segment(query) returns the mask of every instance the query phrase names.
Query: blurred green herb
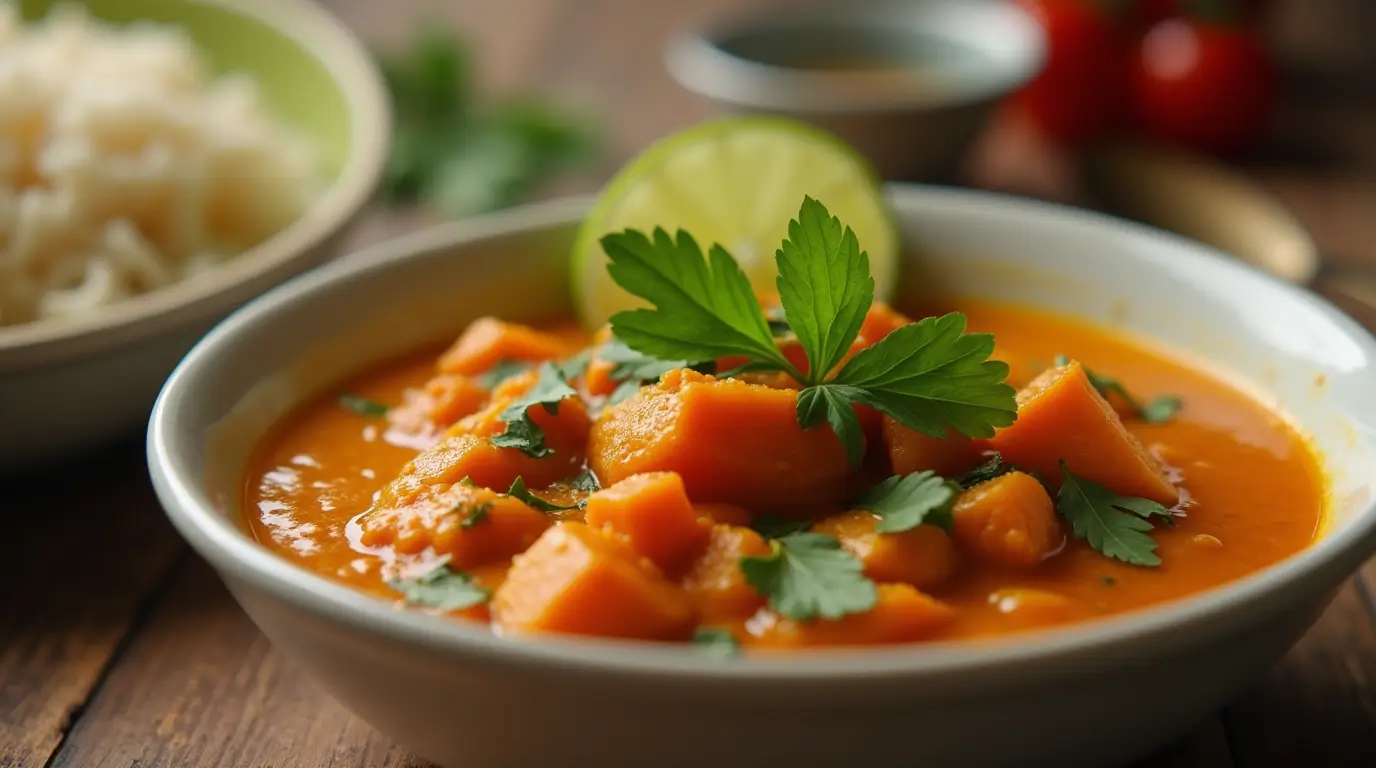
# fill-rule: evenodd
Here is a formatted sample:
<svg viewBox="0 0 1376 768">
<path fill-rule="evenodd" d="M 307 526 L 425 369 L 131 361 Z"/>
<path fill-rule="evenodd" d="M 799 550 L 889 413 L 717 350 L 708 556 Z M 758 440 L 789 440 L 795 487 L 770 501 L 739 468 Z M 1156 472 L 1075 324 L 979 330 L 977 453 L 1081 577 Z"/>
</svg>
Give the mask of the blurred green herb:
<svg viewBox="0 0 1376 768">
<path fill-rule="evenodd" d="M 483 103 L 474 84 L 474 64 L 465 42 L 451 32 L 426 25 L 407 50 L 378 58 L 392 98 L 395 124 L 391 156 L 383 188 L 384 197 L 394 203 L 421 201 L 449 215 L 462 216 L 496 209 L 519 203 L 554 175 L 594 157 L 597 140 L 591 127 L 558 107 L 534 96 L 492 104 Z"/>
</svg>

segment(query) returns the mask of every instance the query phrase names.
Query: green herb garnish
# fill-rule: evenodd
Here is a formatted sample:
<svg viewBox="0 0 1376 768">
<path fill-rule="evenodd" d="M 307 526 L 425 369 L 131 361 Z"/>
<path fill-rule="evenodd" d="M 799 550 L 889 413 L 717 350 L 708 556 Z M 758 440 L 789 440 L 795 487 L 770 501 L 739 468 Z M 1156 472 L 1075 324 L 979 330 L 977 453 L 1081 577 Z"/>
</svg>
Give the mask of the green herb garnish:
<svg viewBox="0 0 1376 768">
<path fill-rule="evenodd" d="M 593 471 L 589 468 L 585 468 L 577 475 L 572 478 L 569 482 L 570 486 L 575 489 L 585 491 L 590 493 L 601 489 L 601 484 Z"/>
<path fill-rule="evenodd" d="M 696 364 L 685 360 L 664 360 L 646 355 L 630 348 L 623 342 L 615 338 L 600 347 L 597 352 L 599 359 L 614 364 L 609 378 L 620 383 L 618 387 L 608 396 L 608 404 L 616 404 L 636 393 L 643 384 L 652 383 L 670 371 L 682 368 L 701 367 L 701 363 Z"/>
<path fill-rule="evenodd" d="M 469 510 L 460 523 L 461 528 L 468 529 L 473 527 L 485 521 L 494 502 L 486 502 L 478 505 Z"/>
<path fill-rule="evenodd" d="M 559 172 L 595 157 L 595 141 L 590 128 L 552 105 L 530 99 L 491 106 L 478 103 L 479 90 L 473 86 L 472 63 L 464 42 L 432 25 L 426 25 L 409 50 L 399 55 L 382 57 L 380 65 L 391 96 L 395 120 L 394 137 L 382 193 L 394 203 L 419 199 L 451 215 L 461 216 L 508 206 L 528 197 L 538 185 Z"/>
<path fill-rule="evenodd" d="M 834 620 L 848 614 L 868 612 L 878 599 L 874 583 L 864 575 L 862 562 L 844 550 L 838 540 L 830 536 L 814 533 L 790 533 L 770 542 L 772 550 L 769 555 L 742 557 L 739 566 L 748 583 L 762 596 L 766 597 L 772 610 L 791 619 L 802 620 L 821 618 Z"/>
<path fill-rule="evenodd" d="M 765 514 L 754 517 L 751 521 L 750 528 L 768 540 L 778 539 L 793 533 L 805 532 L 812 525 L 812 521 L 806 520 L 787 519 L 773 514 Z"/>
<path fill-rule="evenodd" d="M 694 647 L 701 652 L 713 657 L 727 658 L 739 655 L 740 651 L 740 643 L 734 634 L 728 629 L 716 627 L 701 627 L 695 631 L 692 641 Z"/>
<path fill-rule="evenodd" d="M 1006 463 L 1000 453 L 994 452 L 988 460 L 956 479 L 957 483 L 964 489 L 968 489 L 1016 470 L 1013 466 Z"/>
<path fill-rule="evenodd" d="M 1098 374 L 1082 364 L 1082 368 L 1089 382 L 1105 399 L 1119 398 L 1135 416 L 1148 423 L 1159 423 L 1168 421 L 1176 415 L 1183 405 L 1182 399 L 1174 395 L 1161 395 L 1144 404 L 1127 390 L 1119 380 Z M 1070 361 L 1066 355 L 1058 355 L 1053 362 L 1056 367 L 1064 366 Z"/>
<path fill-rule="evenodd" d="M 546 446 L 544 432 L 530 416 L 529 410 L 539 406 L 552 415 L 557 415 L 559 405 L 564 399 L 578 395 L 568 384 L 559 368 L 555 364 L 546 362 L 538 367 L 538 379 L 528 392 L 501 412 L 501 418 L 507 423 L 504 433 L 491 438 L 491 443 L 498 447 L 518 449 L 532 458 L 541 458 L 554 454 L 553 450 Z"/>
<path fill-rule="evenodd" d="M 490 599 L 491 591 L 478 585 L 469 574 L 451 569 L 446 562 L 418 578 L 389 581 L 389 587 L 401 592 L 407 603 L 446 611 L 459 610 L 479 605 Z"/>
<path fill-rule="evenodd" d="M 948 531 L 953 526 L 952 505 L 961 489 L 956 483 L 941 477 L 930 471 L 924 471 L 904 476 L 893 476 L 878 484 L 851 506 L 865 510 L 881 518 L 874 529 L 879 533 L 897 533 L 909 530 L 923 524 L 934 525 Z"/>
<path fill-rule="evenodd" d="M 523 478 L 519 476 L 514 479 L 506 495 L 519 500 L 533 508 L 546 513 L 564 511 L 579 508 L 583 504 L 566 505 L 559 505 L 548 501 L 530 491 L 527 487 Z"/>
<path fill-rule="evenodd" d="M 390 409 L 387 405 L 363 396 L 345 393 L 337 396 L 337 403 L 345 409 L 357 415 L 369 418 L 381 418 L 386 416 Z"/>
<path fill-rule="evenodd" d="M 805 386 L 798 398 L 799 425 L 809 429 L 826 422 L 839 438 L 853 467 L 861 462 L 864 443 L 854 405 L 866 404 L 931 437 L 944 437 L 950 428 L 972 437 L 992 437 L 995 428 L 1011 424 L 1017 415 L 1013 389 L 1005 383 L 1007 364 L 989 359 L 995 343 L 990 334 L 965 334 L 965 315 L 955 313 L 906 325 L 842 364 L 875 297 L 867 254 L 860 250 L 855 235 L 816 201 L 807 197 L 776 256 L 783 319 L 796 335 L 809 363 L 805 373 L 786 359 L 745 275 L 724 248 L 714 245 L 705 257 L 691 235 L 680 230 L 674 238 L 660 228 L 650 237 L 633 229 L 605 236 L 601 242 L 609 258 L 608 273 L 624 289 L 654 306 L 618 313 L 611 318 L 613 333 L 631 349 L 662 360 L 709 360 L 737 355 L 750 361 L 743 369 L 783 371 Z"/>
<path fill-rule="evenodd" d="M 1057 512 L 1069 522 L 1076 537 L 1087 541 L 1091 547 L 1105 556 L 1138 566 L 1158 566 L 1162 561 L 1156 553 L 1156 543 L 1148 534 L 1153 528 L 1152 520 L 1172 521 L 1171 511 L 1162 504 L 1143 498 L 1118 496 L 1100 484 L 1075 476 L 1061 461 L 1062 483 L 1056 503 Z"/>
<path fill-rule="evenodd" d="M 497 387 L 500 383 L 533 367 L 531 363 L 517 360 L 502 360 L 473 380 L 480 386 L 489 390 Z"/>
</svg>

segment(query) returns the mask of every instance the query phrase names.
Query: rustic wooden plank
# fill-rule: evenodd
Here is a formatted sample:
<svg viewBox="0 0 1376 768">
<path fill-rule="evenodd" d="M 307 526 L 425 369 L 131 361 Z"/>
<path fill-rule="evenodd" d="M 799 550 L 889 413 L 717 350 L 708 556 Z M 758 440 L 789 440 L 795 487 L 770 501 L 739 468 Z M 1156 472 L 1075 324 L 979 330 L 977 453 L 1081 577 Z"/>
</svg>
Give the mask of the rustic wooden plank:
<svg viewBox="0 0 1376 768">
<path fill-rule="evenodd" d="M 1274 670 L 1231 705 L 1224 716 L 1235 760 L 1247 768 L 1289 768 L 1293 766 L 1376 766 L 1376 631 L 1369 605 L 1356 582 L 1349 582 L 1339 593 L 1329 610 Z"/>
<path fill-rule="evenodd" d="M 1230 768 L 1234 765 L 1223 721 L 1217 716 L 1211 716 L 1188 734 L 1150 757 L 1135 764 L 1134 768 Z"/>
<path fill-rule="evenodd" d="M 275 650 L 233 601 L 209 566 L 195 557 L 188 558 L 173 577 L 174 588 L 154 607 L 153 616 L 112 669 L 54 761 L 53 768 L 115 768 L 168 766 L 308 768 L 336 767 L 427 768 L 428 764 L 409 755 L 340 707 L 310 683 L 300 669 Z"/>
<path fill-rule="evenodd" d="M 140 444 L 129 442 L 40 474 L 0 480 L 0 499 L 9 545 L 0 566 L 0 624 L 0 766 L 41 766 L 63 739 L 72 718 L 78 714 L 136 619 L 141 601 L 185 548 L 162 516 L 148 482 Z"/>
</svg>

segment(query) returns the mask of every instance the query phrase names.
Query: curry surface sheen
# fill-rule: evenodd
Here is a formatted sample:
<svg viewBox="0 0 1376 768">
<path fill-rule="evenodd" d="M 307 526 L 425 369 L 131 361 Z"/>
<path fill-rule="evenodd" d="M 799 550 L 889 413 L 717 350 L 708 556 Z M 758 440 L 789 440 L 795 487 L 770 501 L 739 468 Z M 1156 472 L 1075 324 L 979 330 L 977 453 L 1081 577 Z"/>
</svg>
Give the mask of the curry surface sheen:
<svg viewBox="0 0 1376 768">
<path fill-rule="evenodd" d="M 1136 567 L 1108 559 L 1072 537 L 1060 553 L 1030 570 L 1006 569 L 962 558 L 953 577 L 922 590 L 955 608 L 955 619 L 928 639 L 987 637 L 1111 615 L 1189 595 L 1247 575 L 1309 546 L 1319 528 L 1325 504 L 1324 482 L 1316 459 L 1305 440 L 1277 413 L 1221 380 L 1136 343 L 1083 324 L 1020 307 L 963 300 L 958 307 L 968 316 L 971 330 L 996 334 L 996 357 L 1010 363 L 1014 385 L 1023 385 L 1061 353 L 1074 357 L 1101 375 L 1116 377 L 1142 399 L 1168 393 L 1180 396 L 1185 405 L 1177 417 L 1162 425 L 1131 421 L 1129 429 L 1180 476 L 1190 503 L 1174 527 L 1159 526 L 1153 534 L 1163 563 L 1157 568 Z M 340 407 L 332 393 L 305 405 L 287 419 L 264 441 L 247 469 L 244 496 L 246 523 L 259 542 L 302 566 L 388 600 L 399 597 L 388 585 L 388 555 L 362 546 L 349 522 L 369 508 L 377 493 L 418 451 L 391 437 L 386 420 L 366 418 Z M 404 389 L 422 386 L 434 371 L 434 353 L 405 357 L 338 388 L 388 404 L 402 403 Z M 503 568 L 476 573 L 482 581 L 500 580 Z M 748 637 L 753 625 L 747 620 L 737 627 Z"/>
</svg>

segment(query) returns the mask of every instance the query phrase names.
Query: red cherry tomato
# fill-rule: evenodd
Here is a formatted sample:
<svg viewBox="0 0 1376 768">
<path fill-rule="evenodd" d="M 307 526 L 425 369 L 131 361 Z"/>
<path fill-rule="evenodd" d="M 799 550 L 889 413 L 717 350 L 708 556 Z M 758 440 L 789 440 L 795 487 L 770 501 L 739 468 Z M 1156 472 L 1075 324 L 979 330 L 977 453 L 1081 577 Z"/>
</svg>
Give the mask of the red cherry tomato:
<svg viewBox="0 0 1376 768">
<path fill-rule="evenodd" d="M 1259 40 L 1248 27 L 1172 18 L 1155 25 L 1141 41 L 1134 74 L 1133 93 L 1135 116 L 1140 127 L 1150 136 L 1203 151 L 1226 154 L 1247 150 L 1264 135 L 1273 109 L 1276 86 L 1272 64 Z"/>
<path fill-rule="evenodd" d="M 1120 21 L 1105 11 L 1103 0 L 1016 0 L 1041 23 L 1047 39 L 1047 54 L 1044 70 L 1012 98 L 1013 107 L 1023 113 L 1049 137 L 1067 144 L 1079 144 L 1105 135 L 1121 126 L 1127 108 L 1126 93 L 1130 67 L 1130 45 Z"/>
</svg>

